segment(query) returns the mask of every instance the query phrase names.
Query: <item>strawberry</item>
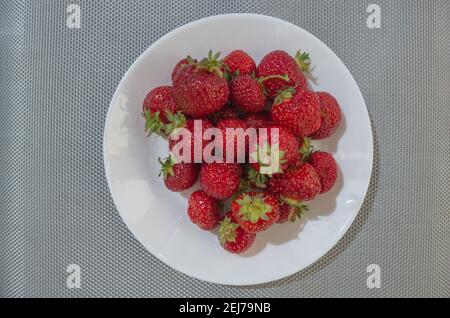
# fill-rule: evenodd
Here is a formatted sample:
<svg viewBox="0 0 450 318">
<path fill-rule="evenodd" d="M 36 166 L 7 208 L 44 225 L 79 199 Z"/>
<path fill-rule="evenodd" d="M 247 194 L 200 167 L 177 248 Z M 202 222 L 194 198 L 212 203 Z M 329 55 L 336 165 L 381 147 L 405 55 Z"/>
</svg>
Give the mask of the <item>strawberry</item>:
<svg viewBox="0 0 450 318">
<path fill-rule="evenodd" d="M 226 70 L 229 75 L 237 74 L 237 72 L 242 75 L 251 74 L 255 72 L 256 68 L 256 63 L 248 54 L 241 50 L 234 50 L 225 57 L 223 62 Z"/>
<path fill-rule="evenodd" d="M 264 56 L 257 68 L 257 72 L 256 73 L 257 77 L 264 77 L 274 75 L 288 75 L 289 81 L 287 82 L 278 78 L 273 78 L 264 82 L 263 84 L 270 99 L 275 98 L 280 90 L 287 86 L 295 87 L 303 89 L 308 89 L 307 80 L 301 71 L 307 71 L 309 67 L 309 55 L 298 51 L 294 58 L 284 51 L 278 50 L 277 51 L 273 51 Z"/>
<path fill-rule="evenodd" d="M 192 193 L 188 201 L 188 213 L 189 217 L 193 223 L 197 224 L 201 229 L 206 230 L 211 230 L 215 228 L 218 224 L 220 220 L 220 210 L 219 206 L 218 201 L 208 196 L 203 190 L 199 190 Z"/>
<path fill-rule="evenodd" d="M 220 69 L 223 62 L 218 59 L 219 53 L 213 55 L 210 50 L 208 57 L 196 63 L 191 57 L 187 57 L 189 65 L 186 67 L 181 67 L 177 72 L 173 82 L 173 91 L 174 99 L 178 109 L 185 114 L 195 118 L 207 116 L 221 109 L 226 103 L 228 99 L 229 91 L 227 80 L 223 77 L 223 73 Z"/>
<path fill-rule="evenodd" d="M 198 178 L 199 172 L 199 168 L 196 164 L 192 163 L 176 163 L 170 155 L 163 161 L 159 159 L 161 165 L 161 169 L 160 176 L 163 175 L 165 184 L 167 188 L 171 191 L 176 192 L 180 192 L 188 189 L 192 187 L 196 182 Z"/>
<path fill-rule="evenodd" d="M 310 155 L 309 160 L 310 165 L 314 167 L 320 179 L 321 185 L 321 193 L 328 192 L 332 188 L 335 183 L 337 178 L 338 166 L 335 160 L 331 154 L 326 152 L 316 151 Z"/>
<path fill-rule="evenodd" d="M 235 162 L 235 159 L 238 159 L 238 162 L 244 162 L 248 149 L 248 142 L 247 138 L 243 134 L 247 127 L 245 121 L 238 119 L 223 119 L 217 123 L 216 128 L 220 129 L 223 138 L 222 141 L 223 159 L 227 158 L 226 162 Z M 234 157 L 231 157 L 231 154 L 227 153 L 227 144 L 234 144 Z M 240 133 L 236 129 L 243 129 Z M 237 137 L 242 133 L 242 138 Z M 237 134 L 230 135 L 235 132 Z M 239 149 L 241 152 L 237 153 Z"/>
<path fill-rule="evenodd" d="M 189 62 L 187 58 L 183 58 L 185 59 L 180 60 L 175 66 L 171 74 L 171 78 L 173 82 L 174 81 L 178 75 L 179 71 L 189 66 Z M 189 68 L 189 70 L 192 70 L 194 68 Z M 194 60 L 193 59 L 194 63 L 198 61 Z"/>
<path fill-rule="evenodd" d="M 267 129 L 267 134 L 262 134 L 261 131 L 258 135 L 258 142 L 255 144 L 251 144 L 249 150 L 250 156 L 255 162 L 249 164 L 259 173 L 264 172 L 260 170 L 262 164 L 262 160 L 259 156 L 259 150 L 263 151 L 263 155 L 272 156 L 274 151 L 278 151 L 278 158 L 280 166 L 274 168 L 272 173 L 280 173 L 286 169 L 300 158 L 298 152 L 299 146 L 296 137 L 293 133 L 286 128 L 279 126 L 272 126 Z M 266 166 L 271 166 L 270 157 L 268 157 L 268 160 L 264 160 Z M 276 144 L 272 139 L 273 137 L 278 138 L 278 142 Z"/>
<path fill-rule="evenodd" d="M 161 86 L 155 88 L 148 93 L 145 98 L 143 104 L 143 115 L 146 121 L 145 127 L 145 131 L 149 134 L 155 133 L 159 135 L 163 135 L 163 130 L 164 124 L 168 123 L 167 114 L 176 112 L 176 105 L 173 97 L 172 88 L 169 86 Z"/>
<path fill-rule="evenodd" d="M 314 168 L 310 164 L 304 163 L 300 163 L 290 168 L 282 174 L 274 175 L 268 182 L 270 191 L 275 194 L 292 200 L 303 201 L 312 200 L 321 190 L 321 184 L 319 176 Z"/>
<path fill-rule="evenodd" d="M 279 207 L 277 199 L 269 193 L 257 192 L 247 192 L 240 195 L 231 203 L 231 213 L 242 228 L 245 231 L 249 233 L 256 233 L 267 229 L 277 221 L 279 217 Z"/>
<path fill-rule="evenodd" d="M 275 78 L 281 79 L 287 82 L 288 80 L 287 76 L 280 76 L 276 75 L 258 78 L 255 78 L 249 75 L 239 75 L 232 79 L 230 83 L 230 98 L 233 104 L 234 105 L 239 108 L 243 111 L 249 113 L 257 113 L 263 109 L 267 101 L 265 94 L 264 87 L 262 84 L 264 81 Z"/>
<path fill-rule="evenodd" d="M 200 182 L 205 192 L 210 196 L 217 199 L 224 199 L 232 196 L 239 188 L 242 171 L 240 164 L 234 163 L 203 163 L 200 172 Z"/>
<path fill-rule="evenodd" d="M 170 123 L 166 127 L 165 131 L 169 137 L 169 149 L 172 151 L 179 142 L 183 142 L 183 137 L 177 134 L 180 132 L 177 128 L 185 128 L 190 131 L 191 135 L 189 136 L 191 137 L 189 141 L 191 150 L 191 156 L 189 162 L 196 162 L 198 163 L 203 161 L 203 151 L 206 146 L 211 142 L 207 140 L 203 140 L 203 136 L 206 130 L 213 127 L 210 121 L 206 119 L 186 119 L 184 115 L 180 113 L 175 115 L 169 116 Z M 201 123 L 201 133 L 195 133 L 195 123 L 197 122 L 198 127 Z M 181 158 L 175 157 L 176 162 L 185 162 Z M 196 143 L 201 146 L 196 149 Z M 179 155 L 184 156 L 183 151 Z"/>
<path fill-rule="evenodd" d="M 217 112 L 213 114 L 208 117 L 211 122 L 215 125 L 221 120 L 224 119 L 237 119 L 239 116 L 238 111 L 236 108 L 229 104 L 227 104 L 221 109 Z"/>
<path fill-rule="evenodd" d="M 270 112 L 268 111 L 262 111 L 256 114 L 251 114 L 245 117 L 244 119 L 246 123 L 247 127 L 256 128 L 265 128 L 270 126 L 271 124 L 271 119 Z"/>
<path fill-rule="evenodd" d="M 255 241 L 256 235 L 253 233 L 248 233 L 243 230 L 239 225 L 231 213 L 232 212 L 227 212 L 224 218 L 221 222 L 219 226 L 219 241 L 223 248 L 229 252 L 234 253 L 242 253 L 249 249 Z"/>
<path fill-rule="evenodd" d="M 319 99 L 321 118 L 321 125 L 319 129 L 311 135 L 311 138 L 316 139 L 322 139 L 331 136 L 337 129 L 341 121 L 341 112 L 340 107 L 336 99 L 330 94 L 326 92 L 316 92 Z"/>
<path fill-rule="evenodd" d="M 321 120 L 319 100 L 317 96 L 314 92 L 302 90 L 296 90 L 292 88 L 288 88 L 280 92 L 280 93 L 275 100 L 271 113 L 272 119 L 274 122 L 289 128 L 297 135 L 301 137 L 308 136 L 316 131 L 320 128 Z"/>
<path fill-rule="evenodd" d="M 309 211 L 309 206 L 305 205 L 300 201 L 295 200 L 282 197 L 279 197 L 279 201 L 280 215 L 278 220 L 277 223 L 283 223 L 287 221 L 289 221 L 294 222 L 295 220 L 300 219 L 305 211 Z"/>
</svg>

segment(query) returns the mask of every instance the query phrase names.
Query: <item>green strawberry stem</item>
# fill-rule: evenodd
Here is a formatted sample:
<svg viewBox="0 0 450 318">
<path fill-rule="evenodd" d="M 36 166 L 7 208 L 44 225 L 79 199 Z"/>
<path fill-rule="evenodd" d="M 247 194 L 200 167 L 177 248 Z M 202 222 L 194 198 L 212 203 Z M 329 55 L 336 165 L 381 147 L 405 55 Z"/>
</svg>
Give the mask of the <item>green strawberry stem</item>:
<svg viewBox="0 0 450 318">
<path fill-rule="evenodd" d="M 245 193 L 242 198 L 236 201 L 240 206 L 239 214 L 243 217 L 244 220 L 254 223 L 258 222 L 260 219 L 264 220 L 268 220 L 267 212 L 268 213 L 272 211 L 272 206 L 266 204 L 262 195 L 251 196 Z"/>
<path fill-rule="evenodd" d="M 302 202 L 294 199 L 281 196 L 280 199 L 283 202 L 289 205 L 294 208 L 294 211 L 289 215 L 289 219 L 292 223 L 293 222 L 297 219 L 301 219 L 301 218 L 304 213 L 305 212 L 309 211 L 309 207 Z"/>
<path fill-rule="evenodd" d="M 169 111 L 166 111 L 166 116 L 169 122 L 167 125 L 165 125 L 163 129 L 166 136 L 169 136 L 174 130 L 178 128 L 185 127 L 186 123 L 186 118 L 184 114 L 180 111 L 179 111 L 175 114 Z"/>
<path fill-rule="evenodd" d="M 222 245 L 226 243 L 227 242 L 235 242 L 236 240 L 236 230 L 239 226 L 239 225 L 231 221 L 230 217 L 225 217 L 221 223 L 220 222 L 219 231 L 219 240 Z"/>
<path fill-rule="evenodd" d="M 287 74 L 283 75 L 271 75 L 264 77 L 260 77 L 256 79 L 259 83 L 262 83 L 267 80 L 272 79 L 279 79 L 283 80 L 287 82 L 289 81 L 289 78 Z"/>
<path fill-rule="evenodd" d="M 303 52 L 302 53 L 299 49 L 295 54 L 294 59 L 302 72 L 307 72 L 308 74 L 309 70 L 311 61 L 310 60 L 309 53 Z"/>
<path fill-rule="evenodd" d="M 302 161 L 307 162 L 311 153 L 313 152 L 314 148 L 311 142 L 311 139 L 307 137 L 304 137 L 303 143 L 302 147 L 299 148 L 299 154 L 301 157 Z"/>
<path fill-rule="evenodd" d="M 284 89 L 278 92 L 278 93 L 274 100 L 274 104 L 276 105 L 280 104 L 284 101 L 287 100 L 292 99 L 296 91 L 294 87 L 288 87 Z"/>
<path fill-rule="evenodd" d="M 222 72 L 221 68 L 223 64 L 223 60 L 221 58 L 219 61 L 220 53 L 220 52 L 213 54 L 212 50 L 209 50 L 207 58 L 203 58 L 200 62 L 197 62 L 189 56 L 187 58 L 188 62 L 190 65 L 194 65 L 197 69 L 200 69 L 205 70 L 211 73 L 215 73 L 216 75 L 220 77 L 224 77 L 224 73 Z"/>
<path fill-rule="evenodd" d="M 257 170 L 251 167 L 250 167 L 247 174 L 248 176 L 249 181 L 253 183 L 257 188 L 266 188 L 267 186 L 266 184 L 269 178 L 269 175 L 259 173 Z"/>
<path fill-rule="evenodd" d="M 164 136 L 164 124 L 161 120 L 159 116 L 160 112 L 158 111 L 153 113 L 149 110 L 145 110 L 142 114 L 142 115 L 145 119 L 145 126 L 144 130 L 148 137 L 154 133 L 161 136 Z"/>
<path fill-rule="evenodd" d="M 175 162 L 173 158 L 170 155 L 162 161 L 161 158 L 158 158 L 158 160 L 161 166 L 161 170 L 160 171 L 159 176 L 163 175 L 165 177 L 169 175 L 172 176 L 174 175 L 173 167 L 175 164 Z"/>
</svg>

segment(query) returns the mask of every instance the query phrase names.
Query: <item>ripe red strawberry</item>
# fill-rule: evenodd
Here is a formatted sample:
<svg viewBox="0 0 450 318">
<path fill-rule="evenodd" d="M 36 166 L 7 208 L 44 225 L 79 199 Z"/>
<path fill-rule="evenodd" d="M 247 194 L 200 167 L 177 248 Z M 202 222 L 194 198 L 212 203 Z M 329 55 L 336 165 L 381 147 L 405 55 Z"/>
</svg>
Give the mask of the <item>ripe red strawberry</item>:
<svg viewBox="0 0 450 318">
<path fill-rule="evenodd" d="M 275 223 L 279 218 L 279 208 L 278 201 L 275 197 L 268 193 L 260 192 L 247 192 L 238 196 L 231 204 L 231 213 L 242 228 L 245 231 L 249 233 L 256 233 L 265 230 Z"/>
<path fill-rule="evenodd" d="M 229 252 L 234 253 L 242 253 L 249 249 L 255 241 L 256 235 L 253 233 L 248 233 L 243 230 L 239 225 L 236 220 L 232 215 L 231 211 L 228 211 L 219 226 L 219 241 L 223 248 Z"/>
<path fill-rule="evenodd" d="M 264 77 L 274 75 L 288 75 L 289 81 L 287 82 L 278 78 L 269 79 L 263 83 L 269 98 L 273 99 L 277 96 L 278 92 L 286 86 L 290 86 L 308 90 L 307 80 L 301 71 L 307 71 L 309 67 L 309 54 L 298 52 L 294 58 L 284 51 L 279 50 L 273 51 L 264 56 L 257 68 L 257 72 L 256 73 L 257 77 Z"/>
<path fill-rule="evenodd" d="M 185 59 L 180 60 L 175 66 L 172 72 L 171 77 L 171 78 L 173 82 L 178 75 L 178 72 L 183 69 L 189 66 L 189 63 L 187 58 L 183 58 Z M 196 62 L 196 60 L 193 61 Z M 189 69 L 192 70 L 192 68 Z"/>
<path fill-rule="evenodd" d="M 223 158 L 228 160 L 225 162 L 236 162 L 236 159 L 239 159 L 238 162 L 245 162 L 245 157 L 248 151 L 248 142 L 247 138 L 243 134 L 247 127 L 245 121 L 238 119 L 225 119 L 217 122 L 216 128 L 221 129 L 222 139 Z M 232 158 L 231 153 L 227 153 L 227 144 L 234 145 L 234 155 Z M 240 132 L 231 130 L 232 129 L 242 129 L 242 138 L 239 138 Z M 238 150 L 240 150 L 240 156 L 237 155 L 239 154 Z M 231 135 L 234 131 L 236 134 Z M 227 128 L 229 133 L 227 135 Z"/>
<path fill-rule="evenodd" d="M 164 126 L 168 121 L 167 116 L 168 112 L 172 113 L 172 114 L 176 112 L 176 105 L 173 97 L 172 90 L 171 86 L 161 86 L 155 88 L 148 93 L 145 98 L 143 104 L 143 114 L 146 121 L 145 127 L 145 131 L 149 134 L 155 133 L 159 135 L 163 135 L 163 130 Z"/>
<path fill-rule="evenodd" d="M 321 185 L 319 176 L 314 168 L 310 164 L 304 163 L 292 167 L 282 174 L 274 175 L 269 181 L 269 188 L 271 192 L 277 195 L 282 196 L 285 198 L 302 201 L 312 200 L 321 190 Z"/>
<path fill-rule="evenodd" d="M 338 166 L 335 160 L 331 154 L 326 152 L 316 151 L 311 154 L 309 158 L 309 162 L 315 169 L 320 179 L 321 183 L 321 193 L 328 192 L 332 188 L 336 181 L 337 177 L 338 170 Z"/>
<path fill-rule="evenodd" d="M 262 111 L 256 114 L 251 114 L 245 117 L 244 119 L 247 125 L 247 127 L 256 128 L 270 127 L 271 123 L 270 111 Z"/>
<path fill-rule="evenodd" d="M 207 140 L 203 140 L 203 135 L 206 130 L 213 127 L 209 120 L 205 119 L 190 119 L 186 120 L 185 116 L 180 113 L 169 117 L 171 123 L 166 126 L 166 131 L 169 136 L 169 149 L 174 152 L 174 157 L 177 162 L 187 162 L 187 160 L 181 160 L 184 155 L 184 151 L 180 151 L 180 158 L 175 154 L 179 151 L 174 151 L 184 143 L 182 136 L 178 134 L 179 132 L 178 128 L 185 128 L 191 132 L 190 146 L 191 150 L 191 156 L 189 162 L 194 162 L 199 163 L 203 161 L 203 151 L 206 146 L 211 142 Z M 196 122 L 199 127 L 201 123 L 201 134 L 196 133 L 195 128 Z M 177 148 L 173 148 L 180 142 L 182 142 Z M 196 149 L 195 147 L 196 143 L 201 146 Z M 186 143 L 190 143 L 187 140 Z"/>
<path fill-rule="evenodd" d="M 287 82 L 288 80 L 287 76 L 277 76 L 279 75 L 257 78 L 255 78 L 249 75 L 240 75 L 231 80 L 230 85 L 230 98 L 233 104 L 234 105 L 239 108 L 243 111 L 249 113 L 256 113 L 261 111 L 264 107 L 266 105 L 267 99 L 264 92 L 263 82 L 270 79 L 276 78 L 281 79 Z"/>
<path fill-rule="evenodd" d="M 229 94 L 229 89 L 227 80 L 223 76 L 223 74 L 220 68 L 223 62 L 218 59 L 220 53 L 213 55 L 210 50 L 208 57 L 197 63 L 188 56 L 189 66 L 180 68 L 175 77 L 173 83 L 173 91 L 174 99 L 178 109 L 187 115 L 197 118 L 207 116 L 221 109 L 227 102 Z"/>
<path fill-rule="evenodd" d="M 213 124 L 216 125 L 220 120 L 227 119 L 237 119 L 239 116 L 238 111 L 236 108 L 229 104 L 227 104 L 221 109 L 217 112 L 213 114 L 208 117 Z"/>
<path fill-rule="evenodd" d="M 309 206 L 305 205 L 300 201 L 295 200 L 281 197 L 279 197 L 280 216 L 277 222 L 278 223 L 283 223 L 287 221 L 295 222 L 298 219 L 300 219 L 305 211 L 309 211 Z"/>
<path fill-rule="evenodd" d="M 197 224 L 201 229 L 206 230 L 210 230 L 215 228 L 218 224 L 220 220 L 220 210 L 219 206 L 218 201 L 208 196 L 203 190 L 199 190 L 192 193 L 188 201 L 188 213 L 189 217 L 193 223 Z"/>
<path fill-rule="evenodd" d="M 224 64 L 225 68 L 229 75 L 236 74 L 237 71 L 242 75 L 255 73 L 256 67 L 256 63 L 248 54 L 241 50 L 234 50 L 227 55 L 224 59 Z"/>
<path fill-rule="evenodd" d="M 199 172 L 199 168 L 197 164 L 191 163 L 176 163 L 170 155 L 163 161 L 159 159 L 161 165 L 161 169 L 160 176 L 162 175 L 164 178 L 164 182 L 167 188 L 171 191 L 176 192 L 180 192 L 188 189 L 192 187 L 196 182 L 198 178 Z"/>
<path fill-rule="evenodd" d="M 200 182 L 205 192 L 212 197 L 218 199 L 224 199 L 232 196 L 239 188 L 242 171 L 240 164 L 234 163 L 211 163 L 209 164 L 205 163 L 201 165 L 200 176 Z"/>
<path fill-rule="evenodd" d="M 311 138 L 316 139 L 322 139 L 331 136 L 337 129 L 341 121 L 341 112 L 340 107 L 336 99 L 330 94 L 326 92 L 316 92 L 319 99 L 321 116 L 321 125 L 319 129 L 311 135 Z"/>
<path fill-rule="evenodd" d="M 318 130 L 321 124 L 321 120 L 319 100 L 317 96 L 314 92 L 302 90 L 296 90 L 292 88 L 288 88 L 281 92 L 276 98 L 271 112 L 272 120 L 277 123 L 291 129 L 295 134 L 301 137 L 308 136 Z"/>
<path fill-rule="evenodd" d="M 263 173 L 260 169 L 263 161 L 265 167 L 271 165 L 270 156 L 275 155 L 274 151 L 278 151 L 278 158 L 280 166 L 274 167 L 272 174 L 273 173 L 280 173 L 287 169 L 289 166 L 298 161 L 299 157 L 298 151 L 299 147 L 296 136 L 291 131 L 284 127 L 278 126 L 272 126 L 267 128 L 267 134 L 259 133 L 258 136 L 258 140 L 256 144 L 251 144 L 249 147 L 250 158 L 257 162 L 250 162 L 250 164 L 256 172 Z M 263 151 L 263 155 L 267 155 L 267 160 L 263 160 L 264 158 L 259 158 L 259 150 Z M 272 139 L 273 137 L 278 138 L 278 142 Z"/>
</svg>

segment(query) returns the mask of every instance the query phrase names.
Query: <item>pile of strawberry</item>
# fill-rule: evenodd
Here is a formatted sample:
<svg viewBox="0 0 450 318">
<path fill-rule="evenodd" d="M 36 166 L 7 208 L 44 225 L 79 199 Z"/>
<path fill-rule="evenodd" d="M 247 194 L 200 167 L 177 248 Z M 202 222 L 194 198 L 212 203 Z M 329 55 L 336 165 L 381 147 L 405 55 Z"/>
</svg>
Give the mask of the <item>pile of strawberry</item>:
<svg viewBox="0 0 450 318">
<path fill-rule="evenodd" d="M 271 52 L 264 56 L 258 66 L 250 56 L 241 50 L 234 50 L 223 59 L 210 51 L 207 57 L 199 61 L 188 56 L 177 64 L 172 73 L 172 86 L 157 87 L 148 93 L 143 104 L 146 134 L 154 133 L 167 138 L 180 126 L 194 132 L 194 120 L 201 120 L 203 131 L 214 126 L 224 132 L 228 128 L 267 128 L 269 132 L 264 139 L 259 137 L 256 144 L 238 145 L 234 139 L 235 147 L 245 147 L 246 156 L 259 147 L 274 147 L 269 137 L 271 129 L 279 128 L 279 152 L 281 167 L 277 172 L 270 175 L 260 173 L 262 162 L 244 163 L 212 163 L 176 162 L 172 155 L 160 162 L 165 185 L 171 191 L 179 192 L 191 188 L 199 178 L 202 190 L 194 191 L 189 199 L 187 211 L 190 219 L 203 230 L 211 230 L 219 226 L 219 242 L 226 250 L 235 253 L 245 252 L 253 243 L 257 233 L 267 229 L 276 223 L 297 220 L 308 208 L 304 202 L 314 199 L 317 195 L 329 191 L 337 179 L 338 167 L 332 155 L 312 148 L 311 139 L 322 139 L 331 136 L 336 130 L 341 121 L 341 112 L 337 100 L 328 92 L 314 92 L 309 88 L 307 78 L 310 62 L 308 54 L 299 52 L 294 56 L 280 50 Z M 192 142 L 198 141 L 203 148 L 209 143 L 193 133 Z M 178 140 L 169 137 L 169 150 L 173 148 Z M 192 150 L 191 159 L 197 154 Z"/>
</svg>

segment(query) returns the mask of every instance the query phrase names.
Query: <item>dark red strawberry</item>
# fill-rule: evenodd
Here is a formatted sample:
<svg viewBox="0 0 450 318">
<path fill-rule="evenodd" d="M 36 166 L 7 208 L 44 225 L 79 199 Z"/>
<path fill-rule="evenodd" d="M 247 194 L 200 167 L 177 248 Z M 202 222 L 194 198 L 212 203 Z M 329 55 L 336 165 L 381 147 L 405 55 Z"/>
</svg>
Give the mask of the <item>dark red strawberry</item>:
<svg viewBox="0 0 450 318">
<path fill-rule="evenodd" d="M 202 139 L 206 130 L 213 127 L 209 120 L 205 119 L 186 119 L 184 115 L 180 113 L 177 114 L 172 116 L 169 116 L 170 122 L 166 127 L 166 131 L 169 136 L 169 148 L 174 155 L 174 159 L 178 162 L 194 162 L 199 163 L 203 161 L 203 151 L 205 148 L 211 141 Z M 184 151 L 181 151 L 181 146 L 190 143 L 191 156 L 188 161 L 183 159 L 184 155 Z M 184 142 L 181 133 L 182 131 L 176 128 L 185 128 L 190 131 L 190 139 Z M 195 131 L 196 124 L 199 129 L 201 125 L 201 130 Z M 200 145 L 197 150 L 195 145 Z"/>
<path fill-rule="evenodd" d="M 315 196 L 321 192 L 321 184 L 319 176 L 314 168 L 310 164 L 304 163 L 293 166 L 282 174 L 274 175 L 268 182 L 270 191 L 279 196 L 283 196 L 285 198 L 301 201 L 313 200 Z"/>
<path fill-rule="evenodd" d="M 248 151 L 248 139 L 243 135 L 247 127 L 245 121 L 238 119 L 224 119 L 217 123 L 216 127 L 221 130 L 222 137 L 222 148 L 223 158 L 226 159 L 226 162 L 236 162 L 236 158 L 239 159 L 237 162 L 245 162 L 245 157 Z M 233 152 L 234 156 L 227 152 L 227 145 L 231 145 L 234 144 Z"/>
<path fill-rule="evenodd" d="M 245 231 L 249 233 L 256 233 L 265 230 L 275 223 L 276 223 L 279 218 L 279 208 L 278 201 L 275 197 L 268 193 L 260 192 L 247 192 L 240 195 L 231 203 L 231 213 L 242 228 Z"/>
<path fill-rule="evenodd" d="M 300 137 L 308 136 L 318 130 L 321 124 L 321 120 L 319 100 L 317 96 L 314 92 L 302 90 L 296 90 L 292 88 L 288 88 L 281 92 L 277 97 L 272 108 L 271 116 L 273 121 L 292 130 L 297 135 Z"/>
<path fill-rule="evenodd" d="M 221 109 L 227 102 L 229 94 L 229 89 L 227 80 L 223 76 L 223 74 L 220 68 L 223 62 L 218 59 L 220 53 L 213 55 L 210 50 L 208 57 L 196 63 L 192 58 L 188 57 L 189 66 L 180 68 L 175 77 L 173 83 L 173 91 L 174 99 L 178 109 L 187 115 L 197 118 L 207 116 Z"/>
<path fill-rule="evenodd" d="M 208 117 L 213 124 L 216 125 L 220 120 L 227 119 L 237 119 L 239 116 L 238 110 L 236 108 L 229 104 L 227 104 L 221 109 L 217 112 L 213 114 Z"/>
<path fill-rule="evenodd" d="M 275 78 L 281 79 L 288 83 L 288 76 L 278 76 L 278 75 L 259 78 L 255 78 L 250 75 L 239 75 L 232 79 L 230 83 L 230 99 L 234 105 L 243 111 L 249 113 L 256 113 L 261 111 L 264 107 L 266 105 L 267 99 L 264 92 L 264 88 L 262 84 L 264 81 Z"/>
<path fill-rule="evenodd" d="M 161 86 L 155 88 L 148 93 L 145 98 L 143 104 L 143 114 L 146 121 L 145 127 L 145 131 L 149 134 L 155 133 L 159 135 L 164 135 L 164 126 L 168 121 L 167 116 L 168 112 L 172 114 L 176 112 L 176 105 L 173 97 L 172 90 L 171 86 Z"/>
<path fill-rule="evenodd" d="M 269 111 L 263 111 L 256 114 L 251 114 L 245 117 L 244 119 L 247 125 L 247 127 L 256 128 L 270 127 L 271 125 L 271 116 Z"/>
<path fill-rule="evenodd" d="M 218 224 L 220 220 L 220 209 L 218 201 L 209 196 L 202 190 L 197 191 L 193 192 L 188 201 L 188 213 L 189 217 L 193 223 L 197 224 L 201 229 L 206 230 L 211 230 L 215 228 Z"/>
<path fill-rule="evenodd" d="M 280 216 L 278 221 L 276 222 L 279 223 L 283 223 L 287 221 L 289 221 L 293 222 L 301 218 L 304 212 L 309 211 L 309 207 L 301 202 L 296 200 L 280 197 L 279 198 Z"/>
<path fill-rule="evenodd" d="M 299 157 L 299 147 L 296 136 L 291 131 L 284 127 L 278 126 L 272 126 L 267 128 L 267 133 L 259 132 L 258 137 L 258 142 L 249 146 L 250 159 L 254 159 L 249 164 L 258 172 L 267 174 L 280 173 L 287 169 L 289 166 L 298 161 Z M 279 165 L 275 166 L 276 162 L 271 162 L 270 158 L 277 153 L 274 152 L 278 152 L 277 160 Z M 266 171 L 262 171 L 261 166 L 273 168 L 271 173 Z M 259 151 L 262 151 L 262 155 L 268 158 L 260 157 Z"/>
<path fill-rule="evenodd" d="M 199 166 L 193 163 L 176 163 L 170 155 L 163 161 L 159 159 L 161 165 L 161 169 L 160 176 L 162 175 L 164 179 L 164 183 L 169 190 L 175 192 L 180 192 L 186 190 L 190 188 L 195 184 L 198 179 L 199 171 Z"/>
<path fill-rule="evenodd" d="M 248 54 L 241 50 L 235 50 L 230 53 L 224 58 L 224 63 L 225 69 L 228 73 L 231 76 L 238 73 L 242 75 L 255 73 L 256 69 L 256 63 Z"/>
<path fill-rule="evenodd" d="M 241 165 L 236 163 L 211 163 L 209 164 L 205 163 L 201 165 L 200 176 L 200 182 L 205 192 L 212 197 L 218 199 L 224 199 L 232 196 L 239 188 L 242 169 Z"/>
<path fill-rule="evenodd" d="M 255 241 L 256 235 L 253 233 L 248 233 L 243 230 L 239 225 L 231 213 L 232 212 L 227 212 L 224 218 L 221 222 L 219 226 L 219 241 L 223 248 L 229 252 L 234 253 L 242 253 L 249 249 Z"/>
<path fill-rule="evenodd" d="M 326 152 L 316 151 L 310 155 L 309 159 L 309 163 L 314 167 L 316 171 L 319 176 L 321 183 L 321 193 L 328 192 L 332 188 L 336 181 L 337 177 L 338 170 L 338 166 L 335 160 L 331 154 Z"/>
<path fill-rule="evenodd" d="M 265 77 L 273 75 L 288 75 L 289 81 L 287 82 L 278 78 L 269 79 L 263 83 L 269 98 L 273 99 L 277 96 L 278 92 L 286 86 L 290 86 L 308 90 L 307 80 L 301 71 L 307 71 L 309 67 L 309 56 L 305 53 L 298 52 L 294 58 L 284 51 L 278 50 L 277 51 L 273 51 L 264 56 L 257 68 L 257 72 L 256 73 L 257 77 Z"/>
<path fill-rule="evenodd" d="M 311 138 L 316 139 L 321 139 L 326 138 L 332 135 L 337 129 L 341 121 L 341 112 L 340 107 L 336 99 L 330 94 L 326 92 L 317 92 L 317 97 L 318 95 L 320 105 L 321 121 L 321 125 L 319 129 L 311 135 Z"/>
</svg>

